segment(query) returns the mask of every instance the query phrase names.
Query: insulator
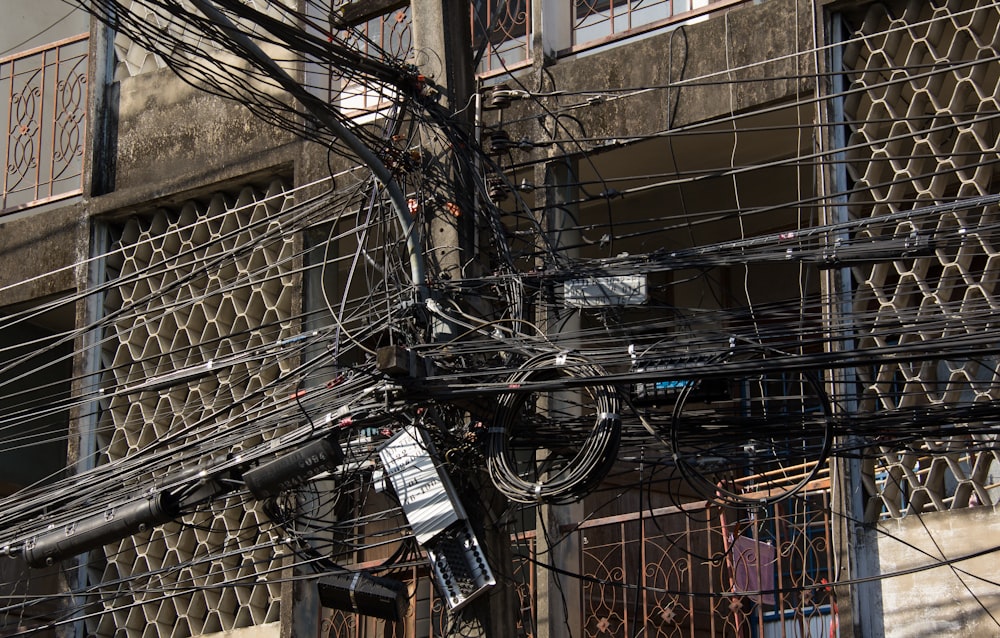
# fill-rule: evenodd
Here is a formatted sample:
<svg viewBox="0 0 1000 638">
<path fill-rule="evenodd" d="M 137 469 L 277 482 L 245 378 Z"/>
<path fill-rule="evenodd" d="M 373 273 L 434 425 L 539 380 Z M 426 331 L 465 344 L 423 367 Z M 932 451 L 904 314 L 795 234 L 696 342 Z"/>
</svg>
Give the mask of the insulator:
<svg viewBox="0 0 1000 638">
<path fill-rule="evenodd" d="M 499 203 L 507 200 L 510 192 L 510 189 L 506 181 L 502 178 L 498 176 L 491 176 L 487 182 L 489 198 L 495 203 Z"/>
<path fill-rule="evenodd" d="M 491 154 L 499 154 L 511 148 L 512 144 L 508 133 L 503 130 L 494 130 L 489 133 L 487 140 L 486 151 Z"/>
</svg>

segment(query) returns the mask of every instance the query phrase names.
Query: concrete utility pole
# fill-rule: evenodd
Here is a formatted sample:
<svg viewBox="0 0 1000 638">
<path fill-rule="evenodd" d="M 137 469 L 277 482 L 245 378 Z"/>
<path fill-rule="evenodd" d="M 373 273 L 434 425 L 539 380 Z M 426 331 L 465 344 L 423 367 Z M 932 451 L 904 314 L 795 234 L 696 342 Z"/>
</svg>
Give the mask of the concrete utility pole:
<svg viewBox="0 0 1000 638">
<path fill-rule="evenodd" d="M 450 113 L 453 121 L 468 132 L 472 132 L 474 112 L 473 99 L 475 91 L 469 0 L 413 0 L 411 4 L 414 47 L 419 71 L 443 90 L 442 103 Z M 451 165 L 442 168 L 446 183 L 457 185 L 455 192 L 435 192 L 437 203 L 434 210 L 423 211 L 430 217 L 430 229 L 426 243 L 428 277 L 452 282 L 470 273 L 476 254 L 476 230 L 473 179 L 474 167 L 464 164 L 455 149 L 442 146 L 426 150 Z M 487 595 L 473 601 L 467 609 L 460 612 L 470 623 L 463 626 L 463 635 L 487 638 L 507 638 L 517 635 L 514 611 L 519 607 L 517 595 L 513 588 L 509 529 L 491 524 L 498 517 L 489 510 L 502 501 L 487 480 L 477 481 L 478 499 L 463 503 L 480 540 L 484 545 L 497 583 Z M 437 329 L 438 338 L 445 339 L 456 336 L 449 326 L 443 325 Z M 478 300 L 459 298 L 455 300 L 476 307 Z M 459 214 L 448 207 L 446 203 L 457 205 Z"/>
<path fill-rule="evenodd" d="M 470 2 L 458 0 L 415 0 L 412 4 L 413 38 L 417 64 L 421 72 L 443 90 L 442 103 L 452 115 L 454 122 L 471 131 L 473 110 L 469 108 L 474 94 L 474 73 L 472 57 Z M 467 194 L 472 192 L 468 166 L 454 163 L 444 169 L 450 178 L 448 182 L 467 185 L 459 192 L 437 192 L 440 201 L 435 210 L 425 211 L 431 216 L 431 226 L 427 243 L 429 276 L 450 279 L 461 278 L 465 266 L 473 252 L 473 202 L 467 200 Z M 427 149 L 445 161 L 454 162 L 453 148 Z M 445 202 L 458 204 L 458 211 L 446 209 Z"/>
</svg>

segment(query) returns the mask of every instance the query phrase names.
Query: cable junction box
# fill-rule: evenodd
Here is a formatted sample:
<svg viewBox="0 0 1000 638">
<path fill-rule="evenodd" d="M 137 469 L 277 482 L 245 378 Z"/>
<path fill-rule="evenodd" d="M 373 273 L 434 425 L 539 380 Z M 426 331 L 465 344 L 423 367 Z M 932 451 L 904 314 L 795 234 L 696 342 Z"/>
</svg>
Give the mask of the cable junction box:
<svg viewBox="0 0 1000 638">
<path fill-rule="evenodd" d="M 402 582 L 387 578 L 377 577 L 367 572 L 359 571 L 330 573 L 319 579 L 317 585 L 321 604 L 325 607 L 353 612 L 363 615 L 395 621 L 403 620 L 409 606 L 409 598 L 406 585 Z"/>
<path fill-rule="evenodd" d="M 634 383 L 631 389 L 631 396 L 634 403 L 642 405 L 651 404 L 672 405 L 683 390 L 689 386 L 694 386 L 688 401 L 700 402 L 719 401 L 731 398 L 728 383 L 725 379 L 713 378 L 701 379 L 697 373 L 697 367 L 710 366 L 722 360 L 722 356 L 717 353 L 691 354 L 680 354 L 671 358 L 660 358 L 653 360 L 640 360 L 634 363 L 631 372 L 641 374 L 647 377 L 655 375 L 653 379 Z"/>
<path fill-rule="evenodd" d="M 431 454 L 433 448 L 423 432 L 413 427 L 407 427 L 396 434 L 381 447 L 379 455 L 386 473 L 398 497 L 404 513 L 418 543 L 423 546 L 447 528 L 467 516 L 459 501 L 453 496 L 454 492 L 446 475 L 434 464 Z"/>
<path fill-rule="evenodd" d="M 399 499 L 403 511 L 417 541 L 427 552 L 438 588 L 452 610 L 460 608 L 496 583 L 478 540 L 447 476 L 434 462 L 432 444 L 423 432 L 412 426 L 403 429 L 386 442 L 379 451 L 384 470 Z"/>
</svg>

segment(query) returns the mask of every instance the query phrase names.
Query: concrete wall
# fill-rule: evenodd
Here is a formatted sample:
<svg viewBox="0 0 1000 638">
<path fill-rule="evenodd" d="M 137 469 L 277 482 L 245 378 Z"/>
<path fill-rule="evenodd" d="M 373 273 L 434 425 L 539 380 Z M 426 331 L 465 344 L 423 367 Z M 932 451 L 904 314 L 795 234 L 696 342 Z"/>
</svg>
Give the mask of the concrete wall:
<svg viewBox="0 0 1000 638">
<path fill-rule="evenodd" d="M 273 157 L 275 150 L 297 141 L 293 135 L 270 126 L 240 104 L 199 91 L 175 76 L 170 70 L 164 69 L 122 80 L 118 86 L 117 99 L 110 105 L 116 112 L 117 126 L 114 191 L 143 191 L 143 197 L 153 198 L 191 189 L 262 170 L 271 165 L 289 162 L 287 154 L 279 158 Z"/>
<path fill-rule="evenodd" d="M 978 557 L 946 566 L 890 577 L 880 582 L 882 587 L 885 636 L 889 638 L 923 638 L 929 636 L 996 636 L 1000 631 L 1000 590 L 997 586 L 997 552 L 990 552 Z M 878 545 L 882 575 L 889 575 L 997 547 L 1000 536 L 1000 518 L 992 508 L 983 507 L 914 516 L 883 522 L 878 527 L 879 536 Z"/>
<path fill-rule="evenodd" d="M 87 256 L 87 226 L 82 206 L 71 205 L 58 208 L 47 209 L 17 216 L 0 217 L 0 258 L 4 266 L 0 269 L 0 307 L 75 289 L 75 265 Z"/>
<path fill-rule="evenodd" d="M 648 87 L 690 82 L 673 91 L 657 91 L 609 101 L 572 112 L 581 121 L 589 135 L 621 138 L 663 131 L 784 100 L 812 89 L 812 79 L 795 77 L 812 72 L 813 61 L 812 48 L 812 4 L 807 0 L 770 0 L 764 3 L 742 5 L 725 14 L 691 24 L 682 24 L 654 35 L 565 57 L 546 67 L 516 73 L 522 86 L 534 91 L 567 91 Z M 509 120 L 527 116 L 535 109 L 534 103 L 521 103 L 511 108 Z M 783 79 L 740 83 L 731 92 L 726 80 L 759 80 L 763 78 Z M 577 96 L 565 102 L 581 102 L 585 97 Z M 516 83 L 507 81 L 509 88 L 521 88 Z M 541 59 L 541 51 L 536 51 L 535 60 Z"/>
</svg>

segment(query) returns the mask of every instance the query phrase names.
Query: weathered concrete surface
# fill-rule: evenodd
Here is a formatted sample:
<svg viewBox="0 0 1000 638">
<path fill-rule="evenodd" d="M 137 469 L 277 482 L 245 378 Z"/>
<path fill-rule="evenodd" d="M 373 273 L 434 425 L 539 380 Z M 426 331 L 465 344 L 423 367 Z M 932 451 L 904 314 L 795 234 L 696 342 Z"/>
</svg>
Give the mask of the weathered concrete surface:
<svg viewBox="0 0 1000 638">
<path fill-rule="evenodd" d="M 234 176 L 247 173 L 246 166 L 260 164 L 260 157 L 297 139 L 290 134 L 275 128 L 254 115 L 242 104 L 197 90 L 165 70 L 121 80 L 117 108 L 118 127 L 115 190 L 144 189 L 153 184 L 170 184 L 164 192 L 184 190 L 185 186 L 196 187 L 204 184 L 206 175 L 213 174 L 219 179 L 230 173 Z"/>
<path fill-rule="evenodd" d="M 81 204 L 41 210 L 32 214 L 0 219 L 0 258 L 5 266 L 0 269 L 0 307 L 75 289 L 76 264 L 85 258 L 88 239 L 87 225 Z"/>
<path fill-rule="evenodd" d="M 882 581 L 885 637 L 890 638 L 924 638 L 928 636 L 1000 636 L 1000 591 L 991 583 L 997 581 L 997 554 L 992 552 L 976 558 L 955 563 L 953 567 L 943 566 L 889 578 Z M 990 507 L 980 507 L 911 517 L 880 523 L 878 547 L 882 574 L 891 574 L 996 547 L 1000 532 L 1000 516 Z"/>
<path fill-rule="evenodd" d="M 678 26 L 652 36 L 566 58 L 540 72 L 526 73 L 521 82 L 534 91 L 598 91 L 673 86 L 670 90 L 657 90 L 604 100 L 571 112 L 583 131 L 567 121 L 563 122 L 576 136 L 625 138 L 669 130 L 786 100 L 814 89 L 812 79 L 803 77 L 813 71 L 812 6 L 807 0 L 771 0 L 758 5 L 745 5 L 698 23 Z M 506 116 L 507 121 L 538 115 L 534 102 L 515 103 Z M 585 97 L 575 95 L 550 100 L 550 107 L 583 102 Z"/>
</svg>

